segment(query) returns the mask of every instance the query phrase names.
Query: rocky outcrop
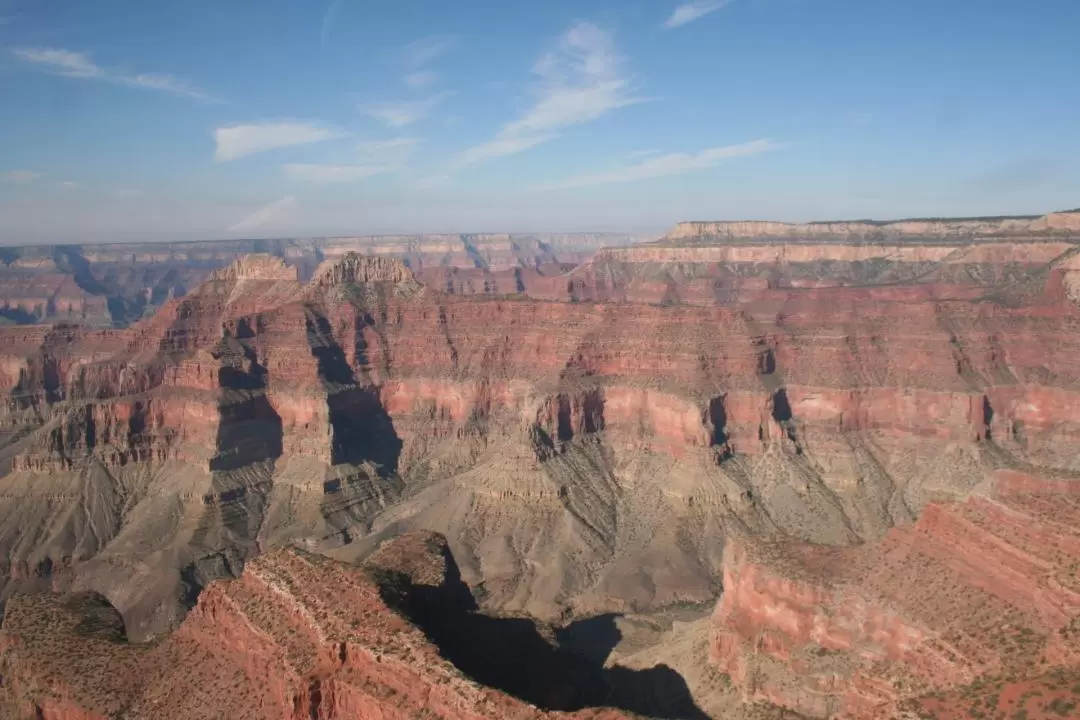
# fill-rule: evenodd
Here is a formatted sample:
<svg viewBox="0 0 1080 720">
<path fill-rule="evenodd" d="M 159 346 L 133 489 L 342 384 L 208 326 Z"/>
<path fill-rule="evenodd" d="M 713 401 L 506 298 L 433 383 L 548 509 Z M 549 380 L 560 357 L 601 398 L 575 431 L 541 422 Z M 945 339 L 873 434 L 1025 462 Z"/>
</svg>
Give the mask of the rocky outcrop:
<svg viewBox="0 0 1080 720">
<path fill-rule="evenodd" d="M 630 717 L 618 711 L 598 709 L 567 713 L 549 713 L 469 679 L 443 658 L 422 632 L 396 609 L 411 587 L 437 588 L 447 582 L 445 560 L 437 538 L 404 538 L 378 555 L 372 571 L 351 567 L 296 551 L 272 552 L 250 563 L 240 579 L 212 584 L 178 631 L 150 646 L 127 643 L 122 619 L 99 595 L 87 594 L 60 596 L 46 594 L 16 595 L 8 601 L 0 639 L 0 662 L 4 679 L 0 699 L 20 717 L 50 719 L 125 717 L 130 718 L 260 718 L 344 720 L 361 717 L 401 719 L 421 716 L 451 720 L 555 718 L 605 720 Z"/>
<path fill-rule="evenodd" d="M 407 267 L 397 259 L 381 257 L 368 257 L 350 253 L 340 259 L 328 261 L 317 269 L 311 283 L 316 288 L 322 289 L 343 284 L 362 283 L 414 283 L 413 276 Z"/>
<path fill-rule="evenodd" d="M 227 266 L 214 271 L 210 275 L 210 281 L 243 281 L 247 280 L 286 281 L 298 281 L 297 268 L 288 266 L 282 259 L 266 254 L 250 254 Z"/>
<path fill-rule="evenodd" d="M 858 549 L 830 550 L 806 546 L 759 546 L 750 540 L 730 544 L 725 554 L 725 592 L 712 618 L 710 659 L 740 687 L 747 698 L 762 698 L 816 717 L 876 718 L 895 714 L 901 701 L 969 684 L 983 677 L 1038 675 L 1050 668 L 1076 665 L 1080 648 L 1071 630 L 1080 616 L 1080 584 L 1074 571 L 1080 560 L 1078 483 L 1051 481 L 1004 471 L 986 482 L 991 496 L 973 498 L 964 503 L 929 505 L 915 525 L 892 530 L 878 543 Z"/>
</svg>

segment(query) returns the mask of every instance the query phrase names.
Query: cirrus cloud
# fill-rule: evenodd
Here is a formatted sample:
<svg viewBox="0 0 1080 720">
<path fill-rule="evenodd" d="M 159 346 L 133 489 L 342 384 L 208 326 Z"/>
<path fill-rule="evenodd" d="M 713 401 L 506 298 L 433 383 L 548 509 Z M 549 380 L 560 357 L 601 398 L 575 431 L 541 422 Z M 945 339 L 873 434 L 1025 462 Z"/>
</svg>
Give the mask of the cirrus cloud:
<svg viewBox="0 0 1080 720">
<path fill-rule="evenodd" d="M 438 105 L 446 99 L 454 95 L 454 91 L 443 91 L 423 100 L 411 101 L 378 103 L 364 106 L 363 111 L 368 115 L 380 120 L 390 127 L 402 127 L 413 124 L 429 116 Z"/>
<path fill-rule="evenodd" d="M 289 147 L 309 144 L 346 137 L 348 133 L 343 132 L 308 122 L 284 121 L 286 122 L 268 122 L 234 125 L 215 129 L 214 134 L 216 145 L 215 160 L 220 161 L 231 161 L 250 154 Z"/>
<path fill-rule="evenodd" d="M 565 189 L 605 184 L 622 183 L 682 174 L 709 168 L 725 160 L 749 156 L 780 149 L 783 145 L 767 139 L 761 139 L 745 143 L 706 149 L 694 154 L 682 153 L 669 153 L 653 157 L 635 164 L 602 173 L 582 175 L 551 184 L 536 187 L 542 190 Z"/>
<path fill-rule="evenodd" d="M 456 38 L 445 35 L 434 35 L 416 40 L 405 47 L 404 54 L 405 63 L 412 67 L 419 67 L 427 64 L 453 50 L 456 45 Z"/>
<path fill-rule="evenodd" d="M 427 70 L 425 71 L 420 71 L 408 74 L 403 79 L 406 84 L 415 89 L 422 89 L 434 84 L 439 80 L 439 73 L 434 71 Z"/>
<path fill-rule="evenodd" d="M 184 80 L 170 75 L 151 73 L 129 73 L 105 69 L 94 62 L 88 54 L 59 48 L 24 48 L 12 49 L 13 54 L 25 62 L 36 65 L 53 74 L 65 77 L 101 80 L 130 87 L 159 91 L 207 102 L 221 102 L 215 98 Z"/>
<path fill-rule="evenodd" d="M 504 126 L 493 139 L 467 149 L 459 156 L 457 165 L 462 166 L 500 156 L 515 154 L 558 137 L 559 132 L 569 127 L 591 122 L 614 110 L 647 101 L 635 93 L 634 82 L 622 72 L 624 59 L 617 54 L 611 34 L 589 22 L 578 22 L 566 31 L 554 45 L 535 62 L 531 72 L 538 78 L 534 103 L 522 116 Z"/>
<path fill-rule="evenodd" d="M 673 29 L 693 22 L 730 4 L 734 0 L 695 0 L 678 6 L 664 24 L 664 28 Z"/>
<path fill-rule="evenodd" d="M 230 233 L 242 233 L 270 226 L 279 226 L 293 216 L 299 205 L 294 196 L 287 196 L 259 208 L 228 228 Z"/>
</svg>

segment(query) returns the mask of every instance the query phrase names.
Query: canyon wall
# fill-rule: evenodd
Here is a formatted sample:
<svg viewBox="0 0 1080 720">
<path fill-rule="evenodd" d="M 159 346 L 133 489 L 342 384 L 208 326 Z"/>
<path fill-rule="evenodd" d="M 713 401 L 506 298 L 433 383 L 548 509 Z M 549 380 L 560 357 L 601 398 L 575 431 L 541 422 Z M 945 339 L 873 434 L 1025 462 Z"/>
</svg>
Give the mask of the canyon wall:
<svg viewBox="0 0 1080 720">
<path fill-rule="evenodd" d="M 749 609 L 729 606 L 732 628 L 716 660 L 748 694 L 819 714 L 895 701 L 861 662 L 931 661 L 918 654 L 937 630 L 890 596 L 857 594 L 868 579 L 854 576 L 839 596 L 829 584 L 794 584 L 783 562 L 753 560 L 758 545 L 811 543 L 826 559 L 862 543 L 912 543 L 948 530 L 957 507 L 988 514 L 987 492 L 1005 473 L 1068 484 L 1077 473 L 1079 312 L 1071 293 L 1076 236 L 1028 236 L 1021 242 L 955 238 L 921 244 L 714 239 L 682 248 L 667 244 L 606 251 L 569 272 L 556 264 L 518 272 L 489 265 L 464 272 L 414 270 L 387 254 L 329 256 L 307 266 L 269 251 L 206 271 L 205 282 L 165 299 L 155 313 L 121 329 L 67 324 L 0 327 L 0 549 L 4 594 L 28 587 L 99 592 L 122 613 L 130 638 L 145 641 L 174 629 L 208 586 L 276 547 L 293 544 L 351 562 L 365 558 L 382 539 L 420 529 L 442 532 L 483 609 L 547 619 L 656 610 L 674 606 L 769 597 L 817 618 L 817 607 L 839 608 L 812 638 L 794 626 L 775 632 Z M 1041 611 L 1012 596 L 1027 625 L 1038 611 L 1068 617 L 1072 600 L 1041 584 Z M 998 666 L 972 660 L 933 670 L 958 682 Z M 748 650 L 760 635 L 769 651 L 755 655 L 771 685 L 758 683 Z M 783 663 L 809 653 L 812 681 Z M 911 688 L 932 689 L 914 670 Z M 491 281 L 512 276 L 514 289 Z"/>
<path fill-rule="evenodd" d="M 1038 676 L 1056 667 L 1071 667 L 1080 660 L 1078 638 L 1068 632 L 1080 614 L 1080 585 L 1075 570 L 1080 560 L 1080 483 L 1049 481 L 1013 471 L 1000 471 L 987 478 L 986 494 L 961 503 L 930 504 L 914 525 L 892 530 L 880 541 L 861 548 L 829 550 L 801 545 L 759 546 L 752 540 L 729 544 L 725 557 L 725 592 L 712 617 L 710 658 L 750 698 L 762 698 L 816 717 L 874 718 L 895 715 L 903 702 L 991 677 Z"/>
<path fill-rule="evenodd" d="M 415 271 L 448 272 L 459 269 L 509 276 L 545 265 L 567 264 L 567 268 L 589 259 L 599 248 L 627 245 L 651 239 L 655 236 L 615 233 L 461 234 L 373 236 L 166 243 L 118 243 L 98 245 L 0 246 L 0 319 L 13 323 L 68 322 L 98 326 L 125 326 L 144 318 L 172 298 L 179 298 L 205 280 L 210 273 L 248 254 L 265 253 L 290 263 L 304 280 L 325 260 L 336 261 L 352 253 L 399 259 Z"/>
<path fill-rule="evenodd" d="M 1080 230 L 1080 212 L 1069 211 L 1037 216 L 916 219 L 888 221 L 853 221 L 815 222 L 798 224 L 764 221 L 710 222 L 681 222 L 665 238 L 673 240 L 707 238 L 805 238 L 829 236 L 852 237 L 966 237 L 992 235 L 1006 235 L 1021 236 L 1040 233 L 1075 233 Z"/>
</svg>

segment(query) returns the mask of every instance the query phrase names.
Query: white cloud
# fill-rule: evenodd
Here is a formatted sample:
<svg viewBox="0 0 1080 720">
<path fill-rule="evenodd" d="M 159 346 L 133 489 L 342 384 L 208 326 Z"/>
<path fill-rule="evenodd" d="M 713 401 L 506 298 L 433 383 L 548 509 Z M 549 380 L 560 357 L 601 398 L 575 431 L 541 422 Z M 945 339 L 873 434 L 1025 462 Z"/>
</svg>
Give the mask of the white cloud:
<svg viewBox="0 0 1080 720">
<path fill-rule="evenodd" d="M 115 191 L 115 196 L 120 199 L 133 199 L 141 197 L 145 194 L 143 190 L 131 188 L 120 188 Z"/>
<path fill-rule="evenodd" d="M 403 165 L 421 141 L 418 137 L 399 137 L 394 139 L 375 141 L 362 141 L 357 143 L 357 151 L 361 160 L 366 163 Z"/>
<path fill-rule="evenodd" d="M 298 206 L 296 199 L 292 196 L 287 196 L 259 208 L 243 219 L 228 228 L 229 232 L 236 233 L 247 232 L 268 226 L 279 225 L 293 216 Z"/>
<path fill-rule="evenodd" d="M 641 180 L 687 173 L 708 168 L 728 159 L 753 155 L 779 149 L 784 145 L 765 139 L 759 139 L 754 141 L 730 146 L 705 149 L 695 154 L 679 153 L 670 153 L 650 158 L 639 163 L 608 172 L 574 177 L 553 184 L 542 186 L 537 189 L 563 189 L 605 184 L 632 182 Z"/>
<path fill-rule="evenodd" d="M 155 74 L 148 74 L 144 73 L 126 77 L 110 78 L 115 81 L 128 86 L 163 91 L 208 102 L 221 102 L 215 98 L 193 87 L 187 82 L 169 75 Z"/>
<path fill-rule="evenodd" d="M 109 71 L 96 64 L 87 54 L 63 49 L 51 48 L 16 48 L 11 52 L 22 60 L 42 67 L 51 73 L 65 77 L 97 79 L 137 88 L 161 91 L 207 102 L 219 102 L 218 100 L 181 79 L 169 75 L 148 73 L 133 74 L 116 71 Z"/>
<path fill-rule="evenodd" d="M 664 27 L 671 29 L 680 27 L 695 21 L 730 4 L 734 0 L 695 0 L 678 6 L 665 22 Z"/>
<path fill-rule="evenodd" d="M 420 67 L 450 52 L 456 46 L 456 39 L 450 36 L 436 35 L 419 39 L 406 46 L 404 51 L 406 64 L 413 67 Z"/>
<path fill-rule="evenodd" d="M 12 50 L 13 54 L 25 61 L 46 66 L 57 74 L 73 77 L 104 77 L 105 72 L 88 58 L 85 54 L 62 49 L 40 48 L 17 48 Z"/>
<path fill-rule="evenodd" d="M 57 187 L 64 189 L 71 189 L 79 187 L 79 183 L 72 181 L 58 181 L 56 184 Z"/>
<path fill-rule="evenodd" d="M 347 133 L 305 122 L 265 122 L 260 123 L 237 125 L 215 129 L 216 150 L 215 159 L 219 161 L 229 161 L 251 154 L 270 150 L 319 142 L 346 137 Z"/>
<path fill-rule="evenodd" d="M 319 184 L 351 182 L 378 174 L 395 171 L 400 167 L 389 165 L 334 165 L 312 164 L 286 164 L 282 166 L 288 178 Z"/>
<path fill-rule="evenodd" d="M 17 169 L 3 173 L 0 177 L 1 181 L 14 183 L 28 183 L 41 177 L 41 173 L 23 169 Z"/>
<path fill-rule="evenodd" d="M 365 113 L 382 121 L 390 127 L 403 127 L 414 123 L 430 115 L 437 105 L 455 93 L 451 91 L 444 91 L 423 100 L 400 102 L 389 102 L 370 105 L 363 108 Z"/>
<path fill-rule="evenodd" d="M 631 80 L 622 73 L 623 59 L 616 53 L 611 34 L 590 23 L 580 21 L 560 37 L 554 48 L 540 57 L 531 70 L 539 79 L 534 104 L 523 116 L 503 127 L 494 139 L 465 151 L 459 158 L 459 166 L 490 158 L 517 153 L 557 137 L 559 130 L 593 121 L 613 110 L 646 101 L 635 95 Z"/>
<path fill-rule="evenodd" d="M 515 154 L 550 140 L 557 136 L 553 133 L 542 135 L 533 135 L 517 137 L 513 136 L 503 137 L 501 136 L 487 142 L 471 147 L 458 156 L 458 165 L 468 165 L 497 157 Z"/>
<path fill-rule="evenodd" d="M 406 75 L 403 79 L 406 84 L 415 89 L 423 89 L 437 82 L 440 74 L 434 71 L 427 70 L 425 71 L 419 71 Z"/>
<path fill-rule="evenodd" d="M 418 138 L 408 137 L 400 137 L 386 140 L 358 142 L 356 147 L 360 162 L 356 164 L 308 164 L 296 163 L 283 165 L 284 173 L 291 179 L 320 184 L 351 182 L 375 175 L 402 170 L 415 147 L 421 142 Z"/>
</svg>

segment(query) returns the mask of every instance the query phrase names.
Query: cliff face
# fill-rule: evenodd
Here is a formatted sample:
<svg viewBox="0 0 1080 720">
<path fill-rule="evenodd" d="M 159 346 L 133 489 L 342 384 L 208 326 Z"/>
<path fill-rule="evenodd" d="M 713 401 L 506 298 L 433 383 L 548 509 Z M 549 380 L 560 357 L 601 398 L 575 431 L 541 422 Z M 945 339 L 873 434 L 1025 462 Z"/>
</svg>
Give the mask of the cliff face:
<svg viewBox="0 0 1080 720">
<path fill-rule="evenodd" d="M 126 615 L 133 638 L 159 633 L 174 625 L 199 589 L 215 577 L 236 574 L 245 559 L 280 543 L 302 541 L 349 559 L 364 551 L 357 539 L 382 528 L 428 528 L 448 535 L 469 583 L 484 583 L 488 606 L 545 617 L 709 601 L 721 585 L 724 540 L 733 528 L 835 545 L 876 538 L 938 498 L 965 497 L 991 470 L 1023 463 L 1072 473 L 1078 438 L 1077 309 L 1067 293 L 1073 248 L 1066 239 L 1009 250 L 978 242 L 916 261 L 828 260 L 819 255 L 776 263 L 765 257 L 694 265 L 741 289 L 710 294 L 709 308 L 676 299 L 696 287 L 676 267 L 629 255 L 616 266 L 601 258 L 585 269 L 616 268 L 636 284 L 664 265 L 675 298 L 647 306 L 614 284 L 605 303 L 452 296 L 422 284 L 396 259 L 352 255 L 326 262 L 307 283 L 277 257 L 256 255 L 213 273 L 208 281 L 128 329 L 17 326 L 0 330 L 0 381 L 8 395 L 0 421 L 7 474 L 0 500 L 7 577 L 102 591 Z M 877 285 L 843 286 L 843 272 L 880 273 Z M 151 569 L 137 559 L 149 550 L 165 559 Z M 903 263 L 921 279 L 894 282 Z M 860 251 L 864 245 L 784 247 Z M 816 287 L 795 286 L 812 276 Z"/>
<path fill-rule="evenodd" d="M 762 221 L 712 222 L 681 222 L 665 237 L 670 240 L 714 238 L 808 238 L 832 236 L 847 237 L 967 237 L 989 235 L 1001 235 L 1020 236 L 1037 233 L 1074 233 L 1080 230 L 1080 212 L 1064 212 L 1038 216 L 997 217 L 954 219 L 920 219 L 879 222 L 861 221 L 821 222 L 798 224 Z"/>
<path fill-rule="evenodd" d="M 444 533 L 483 609 L 548 619 L 712 602 L 725 589 L 716 660 L 748 694 L 819 714 L 878 705 L 913 696 L 882 679 L 877 667 L 927 666 L 901 682 L 932 690 L 931 675 L 959 682 L 1004 666 L 981 649 L 952 666 L 920 655 L 945 631 L 860 574 L 826 581 L 852 545 L 912 547 L 944 564 L 948 542 L 997 548 L 978 561 L 988 567 L 1011 540 L 957 532 L 957 514 L 1002 512 L 1036 528 L 1045 515 L 986 493 L 1009 470 L 1010 483 L 1069 483 L 1080 467 L 1074 448 L 1080 437 L 1075 234 L 1009 240 L 954 237 L 925 242 L 742 240 L 610 250 L 572 271 L 553 264 L 530 271 L 415 272 L 389 255 L 344 255 L 307 267 L 264 253 L 206 273 L 207 280 L 129 327 L 106 329 L 66 324 L 0 327 L 0 572 L 6 593 L 27 587 L 99 592 L 122 614 L 132 640 L 164 637 L 217 579 L 236 577 L 255 557 L 291 543 L 350 562 L 366 557 L 381 538 L 420 528 Z M 1069 618 L 1073 601 L 1042 578 L 1037 602 L 1010 595 L 1024 628 L 1051 634 L 1030 617 Z M 793 563 L 758 562 L 751 548 L 776 542 L 815 544 Z M 796 619 L 776 632 L 754 606 L 774 604 Z M 974 580 L 962 573 L 924 598 L 926 608 Z M 786 570 L 800 565 L 819 569 L 805 581 Z M 514 292 L 489 281 L 514 277 Z"/>
<path fill-rule="evenodd" d="M 988 495 L 962 503 L 929 505 L 914 525 L 890 531 L 880 542 L 858 549 L 827 550 L 806 546 L 729 545 L 725 558 L 725 591 L 712 619 L 710 656 L 713 663 L 732 678 L 748 698 L 766 699 L 816 717 L 874 718 L 894 715 L 903 701 L 998 677 L 1039 676 L 1053 669 L 1076 666 L 1080 645 L 1072 629 L 1080 615 L 1080 581 L 1074 571 L 1080 559 L 1080 484 L 1049 481 L 1012 471 L 1000 471 L 988 479 Z"/>
<path fill-rule="evenodd" d="M 603 709 L 548 713 L 499 691 L 478 685 L 445 660 L 423 632 L 400 613 L 396 604 L 412 593 L 438 589 L 450 583 L 439 537 L 402 538 L 380 553 L 371 569 L 354 568 L 296 551 L 276 551 L 251 562 L 238 580 L 212 584 L 176 632 L 149 645 L 128 644 L 120 616 L 98 595 L 80 594 L 64 597 L 48 594 L 17 595 L 9 599 L 0 636 L 0 662 L 4 676 L 0 706 L 16 714 L 4 716 L 62 720 L 118 717 L 155 720 L 209 718 L 305 720 L 402 719 L 422 716 L 447 720 L 523 720 L 545 718 L 612 720 L 631 717 L 619 711 Z"/>
</svg>

